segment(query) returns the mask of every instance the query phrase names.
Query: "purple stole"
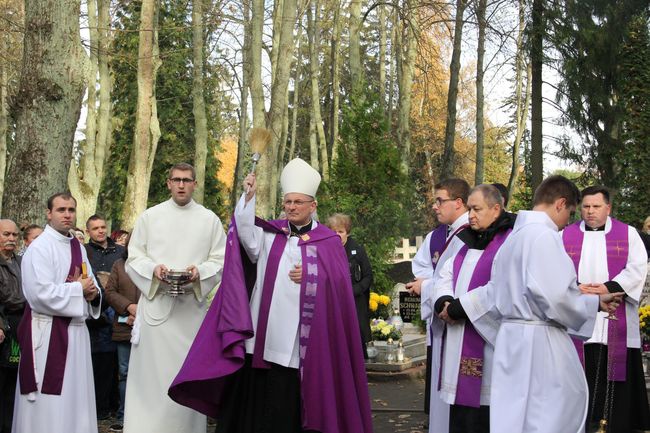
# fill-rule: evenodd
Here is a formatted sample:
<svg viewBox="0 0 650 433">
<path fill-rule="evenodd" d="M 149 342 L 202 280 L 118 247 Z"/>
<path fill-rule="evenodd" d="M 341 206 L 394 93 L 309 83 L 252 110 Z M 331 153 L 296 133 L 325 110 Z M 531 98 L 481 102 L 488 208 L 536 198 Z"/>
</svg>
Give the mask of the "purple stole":
<svg viewBox="0 0 650 433">
<path fill-rule="evenodd" d="M 430 254 L 432 266 L 434 272 L 440 257 L 444 252 L 448 244 L 446 241 L 447 229 L 448 226 L 445 223 L 435 228 L 431 235 L 430 242 Z"/>
<path fill-rule="evenodd" d="M 256 219 L 256 225 L 267 231 L 276 232 L 275 238 L 269 253 L 263 285 L 257 328 L 255 332 L 255 348 L 252 363 L 253 368 L 270 368 L 270 364 L 263 359 L 267 326 L 272 298 L 280 260 L 288 241 L 288 222 L 284 220 L 265 221 L 261 219 Z M 301 251 L 303 278 L 304 283 L 301 284 L 300 301 L 299 341 L 300 371 L 302 378 L 303 365 L 302 365 L 305 355 L 314 312 L 318 280 L 318 271 L 317 248 L 313 245 L 307 245 L 310 237 L 309 233 L 300 236 L 299 244 Z"/>
<path fill-rule="evenodd" d="M 61 395 L 67 357 L 68 341 L 68 327 L 72 317 L 53 316 L 49 344 L 41 390 L 41 394 Z M 21 358 L 19 366 L 19 373 L 20 391 L 23 395 L 38 391 L 35 375 L 34 352 L 32 341 L 32 319 L 31 308 L 27 302 L 23 317 L 17 331 L 19 345 L 21 352 Z M 72 282 L 75 274 L 78 274 L 81 268 L 82 260 L 81 247 L 76 238 L 72 238 L 70 242 L 71 250 L 71 262 L 66 282 Z"/>
<path fill-rule="evenodd" d="M 626 381 L 627 343 L 626 302 L 622 302 L 615 312 L 616 320 L 610 320 L 608 326 L 608 381 Z M 629 246 L 627 225 L 611 217 L 611 230 L 605 235 L 608 272 L 610 281 L 626 267 L 628 258 Z M 563 234 L 563 241 L 565 249 L 573 262 L 576 271 L 578 275 L 584 237 L 584 233 L 580 228 L 581 221 L 565 227 Z M 580 340 L 574 338 L 573 341 L 576 346 L 580 359 L 584 367 L 584 343 Z"/>
<path fill-rule="evenodd" d="M 485 342 L 468 319 L 465 323 L 455 404 L 479 408 L 483 370 Z M 473 272 L 467 291 L 471 291 L 488 283 L 491 277 L 492 264 L 496 253 L 512 230 L 508 230 L 497 234 L 488 245 L 479 259 Z M 465 245 L 459 251 L 454 260 L 453 267 L 453 284 L 455 289 L 460 271 L 469 247 Z"/>
</svg>

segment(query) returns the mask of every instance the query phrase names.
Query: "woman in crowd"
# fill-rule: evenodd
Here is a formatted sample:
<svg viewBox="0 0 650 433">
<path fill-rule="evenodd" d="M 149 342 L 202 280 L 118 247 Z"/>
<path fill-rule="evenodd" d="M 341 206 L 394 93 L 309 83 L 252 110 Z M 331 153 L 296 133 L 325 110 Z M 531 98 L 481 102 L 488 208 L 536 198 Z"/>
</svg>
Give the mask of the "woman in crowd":
<svg viewBox="0 0 650 433">
<path fill-rule="evenodd" d="M 346 251 L 349 264 L 353 290 L 362 340 L 364 358 L 367 359 L 366 343 L 371 340 L 370 322 L 369 313 L 369 302 L 370 288 L 373 282 L 373 275 L 369 259 L 364 248 L 360 245 L 350 236 L 351 228 L 351 220 L 350 216 L 340 213 L 336 213 L 329 217 L 327 221 L 327 226 L 337 233 L 340 237 Z"/>
</svg>

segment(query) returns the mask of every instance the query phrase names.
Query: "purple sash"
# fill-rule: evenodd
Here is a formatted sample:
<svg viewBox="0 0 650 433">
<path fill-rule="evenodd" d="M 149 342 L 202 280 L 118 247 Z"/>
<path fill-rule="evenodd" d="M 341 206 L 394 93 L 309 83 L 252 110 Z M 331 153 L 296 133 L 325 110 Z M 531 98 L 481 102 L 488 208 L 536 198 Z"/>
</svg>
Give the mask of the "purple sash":
<svg viewBox="0 0 650 433">
<path fill-rule="evenodd" d="M 259 313 L 257 327 L 255 334 L 255 350 L 253 355 L 252 366 L 255 368 L 270 368 L 270 364 L 263 359 L 268 320 L 272 298 L 280 260 L 288 240 L 286 233 L 278 232 L 275 237 L 269 255 L 264 279 Z"/>
<path fill-rule="evenodd" d="M 626 381 L 627 343 L 626 302 L 622 302 L 615 312 L 616 320 L 610 320 L 608 326 L 608 380 L 615 381 Z M 620 273 L 627 265 L 629 246 L 627 225 L 611 217 L 611 230 L 605 235 L 608 272 L 610 281 Z M 584 237 L 584 233 L 580 228 L 581 221 L 564 228 L 563 241 L 565 249 L 572 260 L 578 275 Z M 584 367 L 584 343 L 577 338 L 572 338 Z"/>
<path fill-rule="evenodd" d="M 447 225 L 444 224 L 439 226 L 432 232 L 430 240 L 430 254 L 432 266 L 433 270 L 435 271 L 438 262 L 441 255 L 442 255 L 448 244 L 446 241 L 447 231 Z"/>
<path fill-rule="evenodd" d="M 485 343 L 469 320 L 465 321 L 455 404 L 473 407 L 480 407 L 481 386 L 482 382 L 484 357 L 484 349 Z M 488 283 L 491 277 L 492 263 L 496 253 L 512 230 L 510 229 L 504 232 L 498 233 L 483 252 L 477 263 L 472 275 L 467 291 L 471 291 Z M 453 268 L 453 283 L 455 288 L 462 265 L 468 250 L 468 246 L 463 246 L 454 259 Z"/>
<path fill-rule="evenodd" d="M 41 391 L 42 394 L 61 395 L 63 380 L 67 358 L 68 340 L 68 327 L 72 317 L 53 316 L 50 338 Z M 27 303 L 23 317 L 17 331 L 19 344 L 21 351 L 21 360 L 19 366 L 20 393 L 24 395 L 38 390 L 35 376 L 34 353 L 32 341 L 32 317 L 30 305 Z M 71 251 L 71 262 L 66 282 L 72 282 L 75 274 L 81 271 L 82 257 L 80 243 L 74 237 L 70 241 Z"/>
</svg>

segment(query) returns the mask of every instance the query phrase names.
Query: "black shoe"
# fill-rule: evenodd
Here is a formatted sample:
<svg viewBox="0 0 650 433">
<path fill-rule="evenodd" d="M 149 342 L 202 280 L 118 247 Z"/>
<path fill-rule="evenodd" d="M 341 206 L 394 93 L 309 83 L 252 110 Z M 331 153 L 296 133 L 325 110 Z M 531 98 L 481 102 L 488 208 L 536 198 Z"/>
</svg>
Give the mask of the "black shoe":
<svg viewBox="0 0 650 433">
<path fill-rule="evenodd" d="M 121 432 L 123 429 L 123 424 L 121 423 L 116 423 L 114 424 L 113 424 L 109 427 L 110 431 L 119 432 Z"/>
</svg>

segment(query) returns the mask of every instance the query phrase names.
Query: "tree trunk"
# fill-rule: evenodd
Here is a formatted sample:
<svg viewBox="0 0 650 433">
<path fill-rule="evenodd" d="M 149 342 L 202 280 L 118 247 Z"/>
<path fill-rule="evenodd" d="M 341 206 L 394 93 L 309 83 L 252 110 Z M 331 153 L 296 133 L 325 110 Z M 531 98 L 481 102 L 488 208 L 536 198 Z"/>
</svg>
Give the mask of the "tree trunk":
<svg viewBox="0 0 650 433">
<path fill-rule="evenodd" d="M 77 200 L 77 217 L 78 225 L 83 225 L 89 217 L 96 213 L 97 202 L 101 185 L 104 175 L 104 169 L 111 142 L 111 81 L 108 56 L 111 40 L 109 6 L 109 0 L 89 0 L 88 5 L 88 18 L 90 42 L 90 58 L 88 78 L 88 88 L 86 130 L 86 139 L 81 146 L 81 154 L 78 165 L 73 157 L 68 175 L 68 184 L 71 192 Z M 99 106 L 97 106 L 97 76 L 99 72 Z"/>
<path fill-rule="evenodd" d="M 124 209 L 122 215 L 122 225 L 127 230 L 132 229 L 138 216 L 146 209 L 150 182 L 151 170 L 157 147 L 160 131 L 157 115 L 157 106 L 155 94 L 156 74 L 160 64 L 157 37 L 157 14 L 158 5 L 157 0 L 142 0 L 139 34 L 138 67 L 137 75 L 138 89 L 134 143 L 129 163 L 128 175 Z"/>
<path fill-rule="evenodd" d="M 8 121 L 7 95 L 8 89 L 8 62 L 5 60 L 0 61 L 0 214 L 2 214 L 2 196 L 4 189 L 4 183 L 7 159 L 7 143 Z M 2 52 L 7 52 L 7 46 L 3 37 L 2 40 Z"/>
<path fill-rule="evenodd" d="M 294 158 L 297 136 L 297 123 L 298 113 L 300 81 L 300 74 L 302 38 L 301 27 L 303 26 L 298 26 L 297 39 L 298 43 L 296 53 L 296 63 L 294 83 L 293 105 L 292 116 L 291 139 L 290 144 L 288 161 L 292 160 Z"/>
<path fill-rule="evenodd" d="M 509 196 L 513 198 L 520 169 L 519 156 L 521 140 L 525 131 L 531 94 L 530 90 L 531 84 L 531 78 L 530 63 L 526 66 L 523 42 L 525 34 L 525 0 L 519 0 L 519 27 L 517 39 L 516 69 L 515 84 L 515 90 L 516 110 L 515 114 L 516 130 L 512 153 L 512 163 L 508 186 Z M 526 89 L 522 92 L 524 73 L 526 74 Z"/>
<path fill-rule="evenodd" d="M 461 66 L 460 60 L 461 58 L 462 36 L 464 21 L 463 16 L 468 0 L 456 0 L 456 11 L 454 35 L 452 57 L 450 65 L 450 75 L 447 99 L 447 115 L 445 131 L 444 151 L 441 169 L 441 179 L 449 178 L 454 175 L 455 155 L 454 146 L 456 122 L 458 86 Z"/>
<path fill-rule="evenodd" d="M 403 25 L 401 34 L 403 35 L 402 40 L 400 62 L 399 99 L 398 129 L 397 133 L 398 139 L 401 149 L 402 163 L 402 167 L 405 173 L 409 173 L 410 159 L 410 149 L 411 145 L 410 134 L 410 127 L 409 123 L 410 119 L 414 67 L 417 50 L 417 10 L 414 4 L 407 2 L 406 18 Z"/>
<path fill-rule="evenodd" d="M 338 1 L 335 7 L 334 22 L 334 29 L 332 33 L 331 52 L 331 68 L 332 103 L 330 116 L 331 120 L 330 146 L 331 150 L 331 159 L 333 165 L 338 157 L 339 141 L 339 118 L 340 96 L 340 41 L 342 25 L 340 17 L 341 5 Z"/>
<path fill-rule="evenodd" d="M 379 33 L 379 100 L 380 108 L 384 113 L 386 105 L 386 44 L 387 40 L 386 29 L 386 23 L 385 6 L 380 4 L 377 11 L 378 15 Z"/>
<path fill-rule="evenodd" d="M 307 15 L 308 19 L 310 62 L 311 103 L 311 118 L 313 119 L 314 131 L 316 135 L 318 149 L 320 152 L 320 162 L 322 170 L 321 172 L 324 180 L 329 180 L 329 170 L 327 145 L 320 108 L 320 95 L 318 78 L 319 76 L 319 62 L 318 58 L 319 50 L 319 23 L 320 8 L 318 0 L 311 0 Z"/>
<path fill-rule="evenodd" d="M 203 203 L 204 199 L 205 189 L 206 167 L 208 146 L 207 141 L 208 137 L 206 109 L 205 107 L 203 73 L 203 48 L 204 44 L 203 35 L 203 0 L 193 0 L 192 16 L 193 44 L 193 84 L 192 89 L 194 122 L 195 130 L 195 152 L 194 165 L 196 172 L 196 178 L 197 184 L 194 192 L 193 197 L 198 203 Z"/>
<path fill-rule="evenodd" d="M 278 58 L 279 50 L 277 49 L 279 46 L 279 33 L 274 32 L 272 36 L 271 49 L 270 57 L 271 63 L 271 84 L 275 78 L 276 69 L 278 62 Z M 280 24 L 278 21 L 282 16 L 278 11 L 282 11 L 282 6 L 283 0 L 277 0 L 273 2 L 273 27 L 278 28 Z"/>
<path fill-rule="evenodd" d="M 24 222 L 35 223 L 44 221 L 44 208 L 48 197 L 57 192 L 65 190 L 74 136 L 86 85 L 86 54 L 81 45 L 79 24 L 80 2 L 75 0 L 42 0 L 25 2 L 25 27 L 23 59 L 19 93 L 16 98 L 16 130 L 15 147 L 6 178 L 4 194 L 4 215 L 19 223 Z"/>
<path fill-rule="evenodd" d="M 361 46 L 360 42 L 361 20 L 361 0 L 350 0 L 349 13 L 349 60 L 351 80 L 353 89 L 359 84 L 362 78 L 361 59 Z"/>
<path fill-rule="evenodd" d="M 484 170 L 484 82 L 483 84 L 484 71 L 485 37 L 486 25 L 486 16 L 487 0 L 478 0 L 477 10 L 478 32 L 477 55 L 476 78 L 476 156 L 475 179 L 475 185 L 483 184 Z"/>
<path fill-rule="evenodd" d="M 293 34 L 296 21 L 297 7 L 296 0 L 283 0 L 282 19 L 277 21 L 282 25 L 273 31 L 281 31 L 278 56 L 279 62 L 276 69 L 276 75 L 271 90 L 271 101 L 267 125 L 271 132 L 271 142 L 260 160 L 258 167 L 258 179 L 257 212 L 263 217 L 268 217 L 274 214 L 277 195 L 278 174 L 277 165 L 277 158 L 284 120 L 284 106 L 286 99 L 286 92 L 290 76 L 291 63 L 283 60 L 290 58 L 294 48 Z"/>
<path fill-rule="evenodd" d="M 543 140 L 542 130 L 543 126 L 542 111 L 542 106 L 543 98 L 542 94 L 543 42 L 543 35 L 546 30 L 544 24 L 543 16 L 544 12 L 543 0 L 533 0 L 531 42 L 531 71 L 532 75 L 531 116 L 531 187 L 533 192 L 543 180 Z"/>
<path fill-rule="evenodd" d="M 240 90 L 241 94 L 240 98 L 239 117 L 239 134 L 237 150 L 237 161 L 234 174 L 233 187 L 230 196 L 232 206 L 236 203 L 241 193 L 240 187 L 246 174 L 245 171 L 246 157 L 248 153 L 247 133 L 248 129 L 248 96 L 249 84 L 251 76 L 251 66 L 249 60 L 251 39 L 250 22 L 250 0 L 244 0 L 242 4 L 243 9 L 244 35 L 244 41 L 242 51 L 242 79 L 240 85 Z"/>
<path fill-rule="evenodd" d="M 250 29 L 251 33 L 250 42 L 250 51 L 248 57 L 250 64 L 251 71 L 250 82 L 250 90 L 252 105 L 253 127 L 265 127 L 265 118 L 264 95 L 262 81 L 262 42 L 264 11 L 264 0 L 252 0 L 252 13 Z"/>
</svg>

